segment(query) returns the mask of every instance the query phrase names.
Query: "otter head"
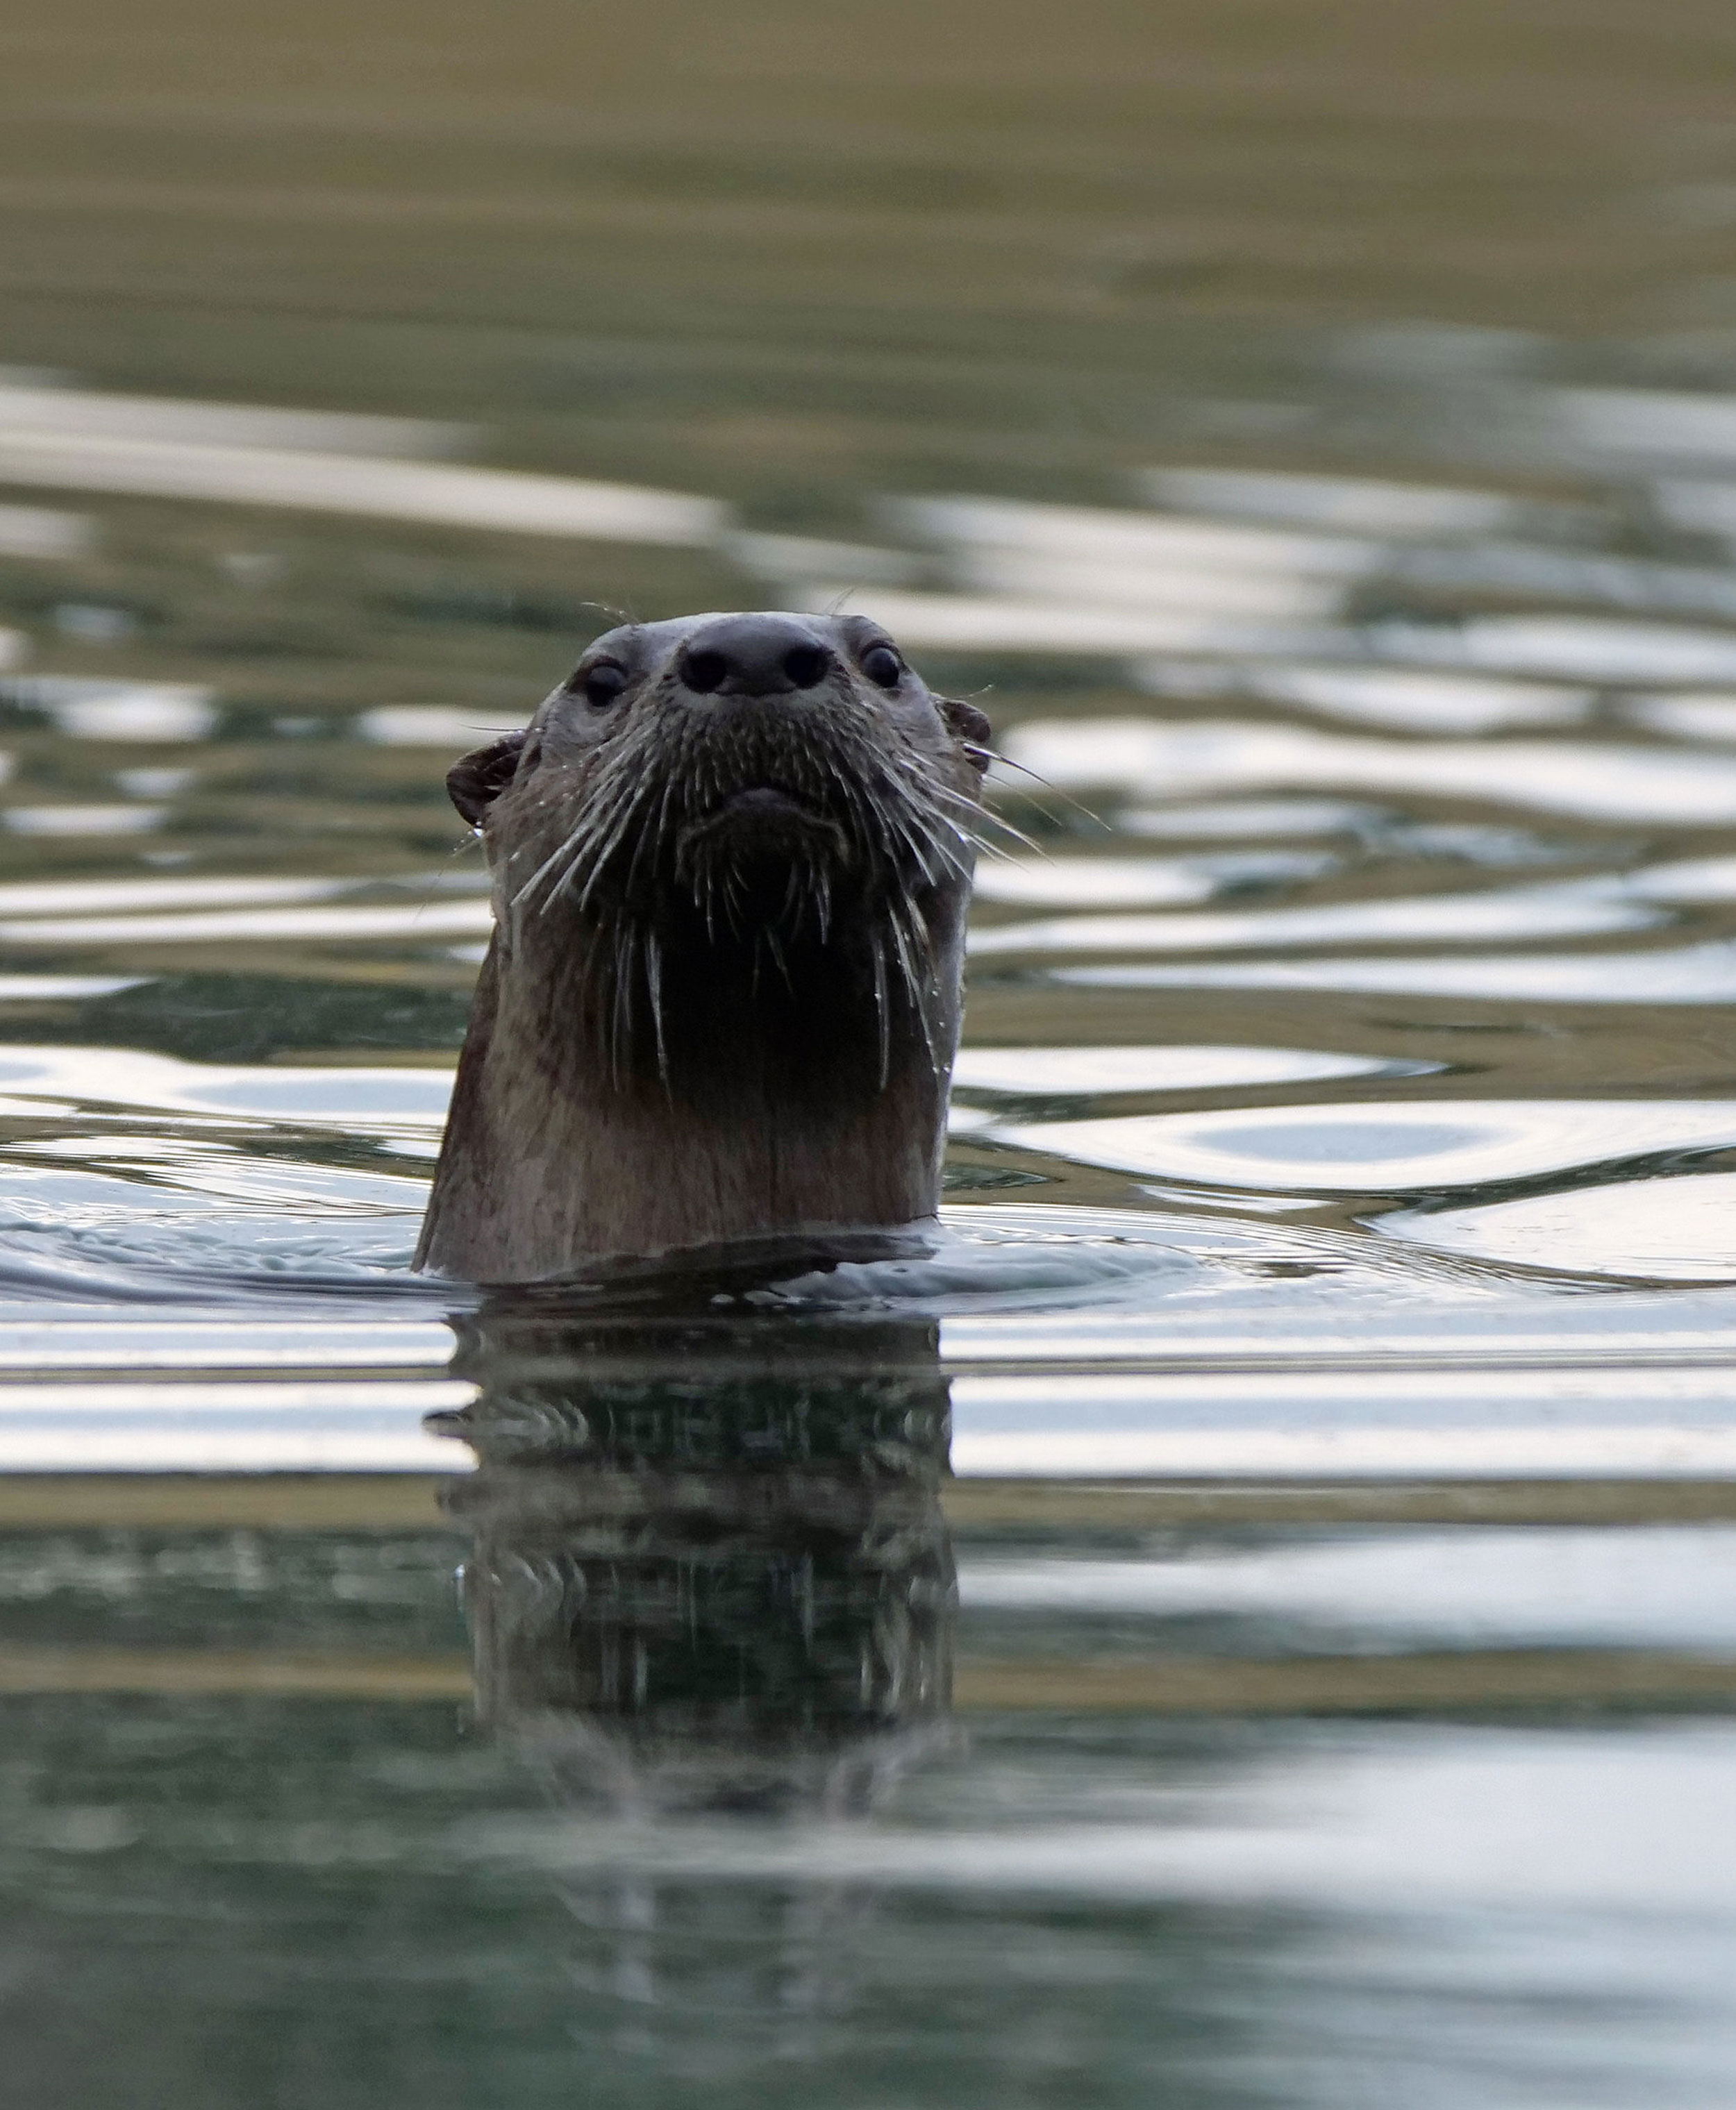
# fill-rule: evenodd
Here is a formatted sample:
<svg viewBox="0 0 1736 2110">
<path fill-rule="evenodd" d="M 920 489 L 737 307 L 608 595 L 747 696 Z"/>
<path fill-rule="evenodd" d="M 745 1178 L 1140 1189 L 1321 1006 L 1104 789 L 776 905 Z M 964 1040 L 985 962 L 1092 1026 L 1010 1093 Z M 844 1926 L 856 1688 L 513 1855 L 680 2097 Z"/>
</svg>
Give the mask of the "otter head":
<svg viewBox="0 0 1736 2110">
<path fill-rule="evenodd" d="M 616 629 L 596 641 L 526 730 L 463 760 L 448 777 L 454 803 L 485 840 L 494 876 L 496 931 L 474 1014 L 419 1261 L 489 1280 L 560 1274 L 595 1256 L 827 1225 L 902 1221 L 933 1211 L 948 1075 L 959 1030 L 962 951 L 987 721 L 972 706 L 933 695 L 880 627 L 859 616 L 717 614 Z"/>
</svg>

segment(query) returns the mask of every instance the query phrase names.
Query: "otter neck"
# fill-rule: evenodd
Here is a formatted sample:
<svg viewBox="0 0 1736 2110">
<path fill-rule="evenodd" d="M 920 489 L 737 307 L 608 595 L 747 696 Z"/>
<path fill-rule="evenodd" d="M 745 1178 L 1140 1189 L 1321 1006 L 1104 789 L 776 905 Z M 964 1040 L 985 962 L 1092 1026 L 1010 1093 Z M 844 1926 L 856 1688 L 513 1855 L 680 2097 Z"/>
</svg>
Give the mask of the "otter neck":
<svg viewBox="0 0 1736 2110">
<path fill-rule="evenodd" d="M 895 1225 L 933 1215 L 937 1205 L 948 1080 L 959 1031 L 963 904 L 931 903 L 922 989 L 912 993 L 859 925 L 800 942 L 714 941 L 693 926 L 656 932 L 654 969 L 643 938 L 533 928 L 492 945 L 477 994 L 417 1264 L 488 1282 L 560 1277 L 597 1258 L 825 1226 Z"/>
</svg>

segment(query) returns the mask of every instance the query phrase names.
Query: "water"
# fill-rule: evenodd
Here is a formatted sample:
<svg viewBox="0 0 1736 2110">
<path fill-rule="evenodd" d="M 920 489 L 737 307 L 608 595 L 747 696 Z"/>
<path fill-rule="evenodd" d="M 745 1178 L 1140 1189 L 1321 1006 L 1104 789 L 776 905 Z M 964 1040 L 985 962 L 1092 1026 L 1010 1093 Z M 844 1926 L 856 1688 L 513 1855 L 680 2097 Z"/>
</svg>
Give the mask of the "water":
<svg viewBox="0 0 1736 2110">
<path fill-rule="evenodd" d="M 1191 10 L 692 9 L 324 11 L 238 24 L 92 4 L 8 39 L 0 165 L 0 2004 L 17 2099 L 34 2105 L 660 2104 L 1723 2106 L 1733 2087 L 1736 1243 L 1736 389 L 1727 24 L 1709 9 Z M 995 808 L 1027 838 L 981 867 L 941 1229 L 827 1270 L 798 1253 L 614 1272 L 581 1297 L 486 1296 L 406 1271 L 488 913 L 483 871 L 440 787 L 450 761 L 524 716 L 615 615 L 849 600 L 995 725 Z"/>
</svg>

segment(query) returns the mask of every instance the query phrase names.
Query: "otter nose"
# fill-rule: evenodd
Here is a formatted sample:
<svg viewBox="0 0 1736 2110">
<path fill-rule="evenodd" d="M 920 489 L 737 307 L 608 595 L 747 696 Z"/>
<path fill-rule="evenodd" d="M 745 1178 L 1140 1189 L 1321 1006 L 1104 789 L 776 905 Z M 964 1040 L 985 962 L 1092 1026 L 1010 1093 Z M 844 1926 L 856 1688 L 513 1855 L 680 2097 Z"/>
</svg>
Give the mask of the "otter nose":
<svg viewBox="0 0 1736 2110">
<path fill-rule="evenodd" d="M 812 690 L 827 679 L 835 664 L 832 653 L 794 620 L 775 614 L 746 614 L 725 618 L 695 633 L 683 645 L 677 668 L 684 685 L 694 693 L 763 695 Z"/>
</svg>

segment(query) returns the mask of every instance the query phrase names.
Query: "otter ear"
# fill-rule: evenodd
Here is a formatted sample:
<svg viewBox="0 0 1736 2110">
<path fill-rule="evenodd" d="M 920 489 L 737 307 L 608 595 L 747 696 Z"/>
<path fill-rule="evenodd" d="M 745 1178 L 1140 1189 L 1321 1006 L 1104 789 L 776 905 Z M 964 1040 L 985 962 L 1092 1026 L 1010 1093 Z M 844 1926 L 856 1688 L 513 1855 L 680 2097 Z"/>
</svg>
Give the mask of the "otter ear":
<svg viewBox="0 0 1736 2110">
<path fill-rule="evenodd" d="M 445 783 L 452 802 L 460 816 L 473 827 L 480 826 L 492 803 L 512 783 L 528 733 L 514 731 L 461 758 L 447 772 Z"/>
<path fill-rule="evenodd" d="M 962 700 L 946 697 L 936 698 L 944 722 L 967 749 L 967 758 L 981 772 L 985 771 L 990 757 L 988 749 L 992 727 L 988 716 L 973 704 Z"/>
</svg>

